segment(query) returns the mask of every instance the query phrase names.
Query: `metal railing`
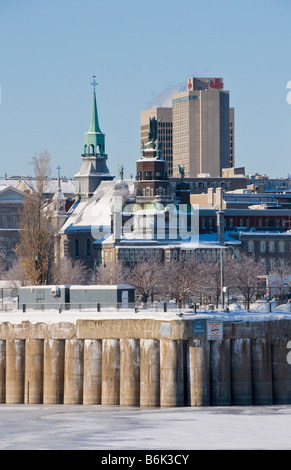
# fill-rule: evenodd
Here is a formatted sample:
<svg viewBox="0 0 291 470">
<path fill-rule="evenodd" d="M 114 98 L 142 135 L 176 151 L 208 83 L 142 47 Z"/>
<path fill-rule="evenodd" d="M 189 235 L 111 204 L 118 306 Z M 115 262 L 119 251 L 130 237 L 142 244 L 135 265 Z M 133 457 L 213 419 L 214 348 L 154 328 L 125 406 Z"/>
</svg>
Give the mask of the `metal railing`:
<svg viewBox="0 0 291 470">
<path fill-rule="evenodd" d="M 286 305 L 286 312 L 289 306 L 291 311 L 291 286 L 273 286 L 269 287 L 263 286 L 238 286 L 226 287 L 223 300 L 219 288 L 215 293 L 214 289 L 206 288 L 203 293 L 199 292 L 192 295 L 183 303 L 167 299 L 150 300 L 143 302 L 139 299 L 134 302 L 108 302 L 104 301 L 67 303 L 63 301 L 53 302 L 40 301 L 36 303 L 27 302 L 22 304 L 18 302 L 18 293 L 17 289 L 0 288 L 0 292 L 1 296 L 0 301 L 0 311 L 6 311 L 49 310 L 56 310 L 63 311 L 70 310 L 98 312 L 113 310 L 121 311 L 129 309 L 132 311 L 145 311 L 168 312 L 176 310 L 187 309 L 196 313 L 217 311 L 223 309 L 227 309 L 230 311 L 247 310 L 254 309 L 269 312 L 279 308 L 282 305 Z"/>
</svg>

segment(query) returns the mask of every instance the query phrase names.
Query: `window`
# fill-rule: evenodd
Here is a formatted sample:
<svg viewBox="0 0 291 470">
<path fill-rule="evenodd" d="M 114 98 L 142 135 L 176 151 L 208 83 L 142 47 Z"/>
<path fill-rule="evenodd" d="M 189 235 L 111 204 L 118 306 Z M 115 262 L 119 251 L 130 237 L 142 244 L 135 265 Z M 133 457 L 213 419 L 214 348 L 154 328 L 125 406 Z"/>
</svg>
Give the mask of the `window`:
<svg viewBox="0 0 291 470">
<path fill-rule="evenodd" d="M 145 174 L 145 180 L 152 180 L 152 172 L 150 171 L 146 171 Z"/>
<path fill-rule="evenodd" d="M 284 241 L 279 241 L 279 244 L 278 251 L 282 253 L 283 252 L 285 251 Z"/>
<path fill-rule="evenodd" d="M 75 239 L 75 256 L 76 258 L 80 256 L 79 249 L 79 240 L 77 239 Z"/>
<path fill-rule="evenodd" d="M 269 244 L 269 252 L 274 252 L 274 241 L 270 241 Z"/>
<path fill-rule="evenodd" d="M 261 253 L 265 252 L 265 241 L 262 241 L 261 239 L 260 244 L 260 251 Z"/>
<path fill-rule="evenodd" d="M 91 245 L 90 238 L 87 238 L 86 243 L 86 256 L 90 257 L 91 255 Z"/>
<path fill-rule="evenodd" d="M 265 258 L 260 258 L 260 261 L 262 268 L 265 268 L 265 264 L 266 266 L 265 262 Z"/>
<path fill-rule="evenodd" d="M 248 251 L 249 253 L 253 253 L 254 251 L 254 243 L 251 239 L 248 243 Z"/>
</svg>

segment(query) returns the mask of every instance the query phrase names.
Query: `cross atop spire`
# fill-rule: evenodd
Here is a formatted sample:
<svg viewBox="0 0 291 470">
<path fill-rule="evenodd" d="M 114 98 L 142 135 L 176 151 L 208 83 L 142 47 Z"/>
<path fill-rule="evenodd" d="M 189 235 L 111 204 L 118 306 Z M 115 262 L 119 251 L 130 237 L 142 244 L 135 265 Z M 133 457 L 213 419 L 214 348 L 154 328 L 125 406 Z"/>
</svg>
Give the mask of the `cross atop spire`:
<svg viewBox="0 0 291 470">
<path fill-rule="evenodd" d="M 95 79 L 96 77 L 96 75 L 93 75 L 93 82 L 91 82 L 92 87 L 93 85 L 94 92 L 95 94 L 95 88 L 97 84 L 98 86 L 98 84 Z"/>
<path fill-rule="evenodd" d="M 99 125 L 97 108 L 96 97 L 95 88 L 98 83 L 97 83 L 95 79 L 96 77 L 94 74 L 93 77 L 94 81 L 90 84 L 92 85 L 94 89 L 93 96 L 93 100 L 91 116 L 91 121 L 90 125 L 89 132 L 94 133 L 101 133 L 101 131 Z"/>
</svg>

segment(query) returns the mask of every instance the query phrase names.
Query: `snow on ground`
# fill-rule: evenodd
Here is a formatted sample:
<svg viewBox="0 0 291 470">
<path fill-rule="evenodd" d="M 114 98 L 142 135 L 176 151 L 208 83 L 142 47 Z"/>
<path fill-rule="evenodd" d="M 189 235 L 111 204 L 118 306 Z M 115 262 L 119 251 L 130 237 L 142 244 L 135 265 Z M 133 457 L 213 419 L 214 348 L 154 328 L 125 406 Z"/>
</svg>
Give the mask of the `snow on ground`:
<svg viewBox="0 0 291 470">
<path fill-rule="evenodd" d="M 177 309 L 176 306 L 169 308 L 165 313 L 160 305 L 159 310 L 156 306 L 145 308 L 139 306 L 136 312 L 134 308 L 128 309 L 118 309 L 102 307 L 99 313 L 96 308 L 79 310 L 78 309 L 64 310 L 53 309 L 41 310 L 27 309 L 24 313 L 21 309 L 17 310 L 16 307 L 12 310 L 0 310 L 0 323 L 4 322 L 8 322 L 16 324 L 26 321 L 33 323 L 43 322 L 49 324 L 64 322 L 75 323 L 80 319 L 145 319 L 153 319 L 165 321 L 177 320 L 181 318 L 186 320 L 207 319 L 211 319 L 227 321 L 243 321 L 247 322 L 258 321 L 267 321 L 285 319 L 291 320 L 291 303 L 283 304 L 277 307 L 272 303 L 271 312 L 268 311 L 269 305 L 265 302 L 257 302 L 250 305 L 250 311 L 245 310 L 239 304 L 233 304 L 229 305 L 229 313 L 224 310 L 210 311 L 198 311 L 196 313 L 191 309 Z"/>
</svg>

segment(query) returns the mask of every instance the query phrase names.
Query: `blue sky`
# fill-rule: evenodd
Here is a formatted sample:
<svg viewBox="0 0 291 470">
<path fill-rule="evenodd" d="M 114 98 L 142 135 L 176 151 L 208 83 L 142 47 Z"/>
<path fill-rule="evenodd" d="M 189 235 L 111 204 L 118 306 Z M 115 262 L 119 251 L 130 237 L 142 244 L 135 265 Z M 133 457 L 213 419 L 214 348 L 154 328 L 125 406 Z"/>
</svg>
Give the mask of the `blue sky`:
<svg viewBox="0 0 291 470">
<path fill-rule="evenodd" d="M 48 149 L 52 158 L 52 175 L 57 176 L 56 167 L 60 165 L 62 175 L 73 177 L 80 168 L 84 134 L 89 128 L 92 99 L 91 75 L 96 75 L 99 120 L 101 129 L 106 135 L 106 147 L 109 171 L 118 176 L 117 165 L 124 165 L 126 177 L 135 176 L 136 162 L 140 155 L 140 112 L 156 104 L 163 104 L 166 98 L 186 84 L 188 76 L 224 77 L 224 88 L 230 91 L 230 103 L 235 109 L 235 144 L 236 166 L 245 166 L 247 173 L 257 172 L 274 177 L 286 177 L 291 171 L 291 104 L 287 103 L 287 84 L 291 79 L 291 0 L 215 0 L 202 1 L 190 0 L 123 0 L 40 0 L 0 0 L 0 79 L 1 93 L 0 116 L 0 176 L 16 174 L 31 174 L 30 162 L 33 155 Z"/>
</svg>

